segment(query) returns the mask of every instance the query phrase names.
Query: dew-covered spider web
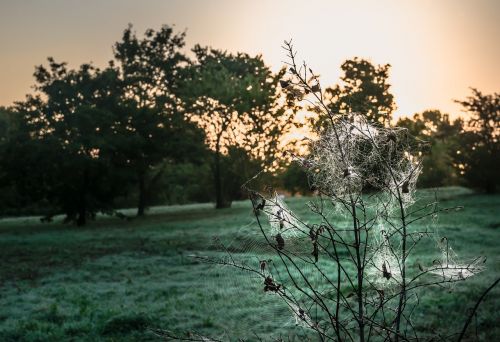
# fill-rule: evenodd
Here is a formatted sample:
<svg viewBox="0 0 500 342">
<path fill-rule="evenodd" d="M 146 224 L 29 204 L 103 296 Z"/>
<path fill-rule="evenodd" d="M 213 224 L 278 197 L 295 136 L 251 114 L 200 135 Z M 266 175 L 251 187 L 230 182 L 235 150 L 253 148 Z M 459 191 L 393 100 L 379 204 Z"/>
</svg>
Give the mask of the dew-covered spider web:
<svg viewBox="0 0 500 342">
<path fill-rule="evenodd" d="M 209 312 L 209 319 L 201 330 L 222 332 L 231 338 L 262 339 L 285 337 L 301 340 L 316 340 L 319 334 L 335 339 L 335 334 L 345 336 L 354 332 L 358 323 L 355 318 L 358 299 L 362 297 L 367 316 L 380 323 L 377 333 L 384 334 L 380 326 L 394 324 L 403 279 L 402 235 L 407 238 L 404 268 L 410 285 L 419 287 L 423 282 L 449 284 L 465 279 L 481 271 L 484 261 L 480 258 L 465 262 L 459 260 L 446 239 L 438 235 L 433 227 L 434 219 L 440 210 L 436 200 L 422 206 L 426 199 L 416 196 L 416 183 L 421 170 L 420 152 L 425 148 L 424 144 L 410 136 L 406 129 L 385 127 L 367 122 L 363 116 L 354 114 L 339 118 L 335 125 L 321 134 L 318 140 L 311 141 L 309 156 L 294 158 L 308 173 L 310 184 L 317 194 L 303 207 L 298 207 L 302 202 L 294 200 L 287 201 L 275 190 L 257 191 L 249 189 L 248 224 L 241 227 L 235 227 L 207 242 L 207 252 L 194 258 L 206 266 L 204 277 L 196 284 L 196 290 L 200 295 L 200 311 Z M 433 261 L 410 258 L 408 251 L 418 247 L 425 238 L 436 251 Z M 404 318 L 407 329 L 411 324 L 411 314 L 418 303 L 417 292 L 404 296 L 409 313 Z M 362 292 L 357 290 L 359 276 L 364 280 Z M 355 268 L 358 262 L 363 264 L 362 272 Z M 414 229 L 411 223 L 418 220 L 418 226 Z M 402 212 L 408 224 L 401 222 Z M 359 256 L 355 254 L 356 247 L 360 249 Z"/>
<path fill-rule="evenodd" d="M 265 340 L 285 336 L 294 336 L 300 340 L 315 339 L 312 331 L 304 328 L 314 323 L 308 313 L 307 300 L 301 300 L 307 295 L 294 293 L 285 288 L 286 296 L 280 296 L 277 289 L 280 285 L 280 292 L 288 283 L 291 275 L 298 284 L 304 284 L 304 275 L 313 286 L 318 288 L 322 287 L 320 278 L 314 271 L 314 266 L 309 263 L 313 259 L 309 236 L 306 231 L 306 224 L 288 206 L 280 195 L 274 192 L 255 218 L 252 207 L 248 206 L 248 224 L 216 237 L 210 243 L 209 252 L 197 256 L 201 262 L 206 263 L 206 272 L 203 280 L 196 285 L 197 291 L 210 299 L 206 301 L 215 331 L 224 331 L 233 338 L 244 338 L 252 340 L 256 334 Z M 286 270 L 275 249 L 279 246 L 294 258 L 298 268 Z M 258 220 L 263 224 L 260 231 Z M 304 303 L 303 309 L 298 303 Z M 277 239 L 278 234 L 282 239 Z"/>
</svg>

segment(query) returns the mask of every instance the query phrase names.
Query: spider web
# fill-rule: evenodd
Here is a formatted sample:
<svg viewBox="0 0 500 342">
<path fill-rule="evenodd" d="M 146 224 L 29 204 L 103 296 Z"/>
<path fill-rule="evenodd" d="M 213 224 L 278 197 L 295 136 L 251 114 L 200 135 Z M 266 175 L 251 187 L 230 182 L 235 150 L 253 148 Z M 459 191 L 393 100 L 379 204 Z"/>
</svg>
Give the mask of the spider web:
<svg viewBox="0 0 500 342">
<path fill-rule="evenodd" d="M 200 261 L 206 263 L 207 269 L 203 281 L 196 285 L 196 290 L 208 297 L 206 311 L 210 312 L 215 331 L 224 331 L 231 339 L 240 338 L 253 339 L 256 335 L 266 340 L 282 336 L 290 336 L 304 340 L 310 339 L 314 334 L 306 328 L 314 323 L 302 297 L 285 289 L 285 291 L 293 300 L 282 297 L 274 291 L 265 291 L 265 278 L 271 277 L 276 284 L 288 285 L 290 274 L 300 285 L 305 287 L 301 272 L 313 286 L 320 287 L 321 281 L 310 264 L 299 259 L 312 260 L 312 249 L 309 237 L 305 233 L 305 223 L 291 211 L 280 196 L 275 193 L 269 198 L 257 218 L 253 217 L 248 224 L 235 230 L 230 234 L 223 234 L 210 241 L 210 252 L 200 256 Z M 274 237 L 280 233 L 284 241 L 283 251 L 296 256 L 298 269 L 286 271 L 276 252 L 277 243 Z M 263 231 L 260 230 L 257 220 L 261 222 Z M 303 308 L 296 303 L 304 303 Z M 249 216 L 254 214 L 249 209 Z"/>
<path fill-rule="evenodd" d="M 401 207 L 407 211 L 415 202 L 416 181 L 421 170 L 419 154 L 424 147 L 422 143 L 412 138 L 405 129 L 381 127 L 367 122 L 363 116 L 353 114 L 340 119 L 317 140 L 311 142 L 310 157 L 294 159 L 308 171 L 310 184 L 319 191 L 320 197 L 309 202 L 309 209 L 303 217 L 293 212 L 277 192 L 267 194 L 251 193 L 256 216 L 246 225 L 214 239 L 202 259 L 207 268 L 205 279 L 197 285 L 197 289 L 212 299 L 207 301 L 205 310 L 210 312 L 214 332 L 223 330 L 232 338 L 248 338 L 252 335 L 270 339 L 282 336 L 295 336 L 302 340 L 313 339 L 317 336 L 314 329 L 330 334 L 328 318 L 315 299 L 315 293 L 331 300 L 329 305 L 340 297 L 335 289 L 336 263 L 325 255 L 326 248 L 320 245 L 325 232 L 321 227 L 326 222 L 333 222 L 338 235 L 348 246 L 352 239 L 352 223 L 348 220 L 350 213 L 345 203 L 360 198 L 368 216 L 375 218 L 366 228 L 369 240 L 365 275 L 368 283 L 365 295 L 375 304 L 383 294 L 398 293 L 401 280 L 399 225 Z M 456 256 L 448 246 L 444 249 L 438 242 L 438 252 L 442 255 L 428 273 L 446 280 L 462 280 L 483 270 L 479 259 L 465 264 L 456 261 Z M 430 235 L 437 241 L 436 235 L 430 225 L 422 232 L 409 231 L 412 242 Z M 342 301 L 354 304 L 355 296 L 349 287 L 341 289 Z M 339 323 L 347 330 L 355 327 L 355 320 L 346 320 Z M 394 312 L 398 302 L 396 298 L 386 305 Z M 408 305 L 416 304 L 416 297 L 409 296 Z M 340 257 L 348 259 L 348 249 Z M 313 214 L 318 212 L 321 206 L 321 217 Z"/>
</svg>

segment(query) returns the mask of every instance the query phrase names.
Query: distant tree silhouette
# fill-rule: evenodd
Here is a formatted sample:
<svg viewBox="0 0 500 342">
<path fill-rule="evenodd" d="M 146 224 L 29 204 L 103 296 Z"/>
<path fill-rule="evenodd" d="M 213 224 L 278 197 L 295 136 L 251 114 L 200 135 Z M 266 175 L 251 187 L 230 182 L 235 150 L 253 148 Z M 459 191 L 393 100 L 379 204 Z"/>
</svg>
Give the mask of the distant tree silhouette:
<svg viewBox="0 0 500 342">
<path fill-rule="evenodd" d="M 12 162 L 11 154 L 14 147 L 17 149 L 18 137 L 22 124 L 22 119 L 14 109 L 0 106 L 0 159 L 3 163 L 0 163 L 0 210 L 4 211 L 8 208 L 22 207 L 26 204 L 22 202 L 21 194 L 16 189 L 15 183 L 13 178 L 17 175 L 12 172 L 14 168 Z M 25 135 L 24 139 L 29 139 L 29 137 Z M 25 156 L 25 158 L 29 158 L 29 156 Z"/>
<path fill-rule="evenodd" d="M 9 159 L 16 169 L 11 169 L 11 174 L 20 184 L 21 190 L 32 192 L 45 199 L 67 215 L 67 220 L 74 221 L 79 225 L 85 224 L 88 217 L 99 211 L 111 210 L 114 197 L 126 190 L 119 169 L 115 167 L 117 160 L 117 142 L 114 138 L 116 131 L 114 113 L 121 111 L 118 105 L 119 87 L 116 71 L 110 67 L 102 71 L 88 64 L 82 64 L 78 70 L 69 70 L 65 63 L 58 63 L 49 57 L 49 67 L 37 66 L 35 74 L 37 95 L 28 95 L 25 101 L 17 103 L 16 109 L 23 118 L 23 128 L 17 138 L 17 144 L 12 146 Z"/>
<path fill-rule="evenodd" d="M 478 90 L 473 88 L 471 96 L 464 100 L 456 102 L 462 105 L 464 109 L 470 116 L 460 137 L 460 149 L 455 156 L 456 162 L 461 172 L 469 185 L 479 188 L 489 193 L 493 193 L 499 191 L 499 183 L 498 170 L 500 170 L 500 93 L 485 95 Z"/>
<path fill-rule="evenodd" d="M 329 88 L 325 89 L 325 103 L 332 112 L 337 113 L 364 113 L 370 121 L 382 124 L 388 124 L 395 109 L 394 97 L 390 92 L 390 85 L 388 82 L 390 64 L 375 66 L 367 60 L 355 57 L 344 62 L 341 67 L 343 74 L 341 77 L 341 83 Z M 324 125 L 324 118 L 320 117 L 315 123 L 318 126 Z"/>
<path fill-rule="evenodd" d="M 137 215 L 142 217 L 155 187 L 165 170 L 166 164 L 203 159 L 204 152 L 202 131 L 185 119 L 180 101 L 176 95 L 176 90 L 180 69 L 187 60 L 180 50 L 184 45 L 184 33 L 175 34 L 171 27 L 164 25 L 157 31 L 148 28 L 143 38 L 137 38 L 130 25 L 123 33 L 122 39 L 114 45 L 114 52 L 122 87 L 122 100 L 127 110 L 126 122 L 122 122 L 129 134 L 123 144 L 128 146 L 125 153 L 127 165 L 132 171 L 138 191 Z"/>
<path fill-rule="evenodd" d="M 430 187 L 455 185 L 459 183 L 459 172 L 454 165 L 454 157 L 459 147 L 460 134 L 462 130 L 463 123 L 461 119 L 451 121 L 448 114 L 444 114 L 437 110 L 428 110 L 421 113 L 414 114 L 412 118 L 400 118 L 396 124 L 399 127 L 404 127 L 408 129 L 410 134 L 422 140 L 429 148 L 424 150 L 424 156 L 422 164 L 422 174 L 417 184 L 422 187 Z"/>
</svg>

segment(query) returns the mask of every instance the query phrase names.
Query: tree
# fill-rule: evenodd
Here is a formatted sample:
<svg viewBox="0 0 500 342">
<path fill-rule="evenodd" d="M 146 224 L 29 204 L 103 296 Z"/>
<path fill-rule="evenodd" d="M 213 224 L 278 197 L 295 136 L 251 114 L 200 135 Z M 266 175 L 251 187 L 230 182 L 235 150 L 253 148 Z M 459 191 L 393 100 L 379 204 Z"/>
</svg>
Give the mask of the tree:
<svg viewBox="0 0 500 342">
<path fill-rule="evenodd" d="M 454 166 L 454 157 L 459 146 L 459 135 L 462 130 L 463 123 L 461 119 L 451 121 L 448 114 L 444 114 L 437 110 L 428 110 L 421 113 L 414 114 L 412 118 L 402 118 L 398 120 L 397 126 L 407 128 L 410 134 L 420 139 L 428 148 L 423 150 L 422 174 L 417 185 L 424 187 L 449 186 L 458 183 L 458 176 L 456 168 Z"/>
<path fill-rule="evenodd" d="M 390 92 L 390 85 L 388 82 L 390 64 L 381 65 L 375 66 L 367 60 L 356 57 L 344 62 L 341 67 L 343 74 L 341 78 L 341 83 L 325 90 L 325 102 L 329 109 L 334 113 L 362 113 L 367 116 L 368 120 L 373 122 L 377 122 L 383 125 L 389 124 L 391 119 L 392 113 L 396 108 L 393 95 Z M 320 116 L 319 120 L 316 125 L 325 125 L 325 118 Z"/>
<path fill-rule="evenodd" d="M 17 137 L 17 145 L 13 145 L 9 152 L 9 160 L 11 164 L 11 177 L 17 180 L 20 191 L 32 192 L 36 199 L 46 199 L 66 214 L 67 220 L 74 221 L 79 225 L 85 225 L 87 217 L 95 215 L 96 211 L 105 211 L 110 209 L 114 198 L 125 191 L 123 179 L 119 168 L 114 167 L 120 163 L 117 141 L 113 138 L 117 134 L 115 114 L 122 110 L 119 105 L 119 87 L 116 70 L 109 68 L 102 71 L 88 64 L 82 64 L 78 70 L 69 70 L 65 63 L 58 63 L 49 57 L 49 68 L 38 66 L 34 74 L 36 81 L 35 89 L 38 93 L 34 95 L 28 95 L 25 101 L 17 103 L 16 109 L 23 118 L 24 128 Z"/>
<path fill-rule="evenodd" d="M 21 123 L 20 116 L 13 109 L 0 106 L 0 159 L 2 162 L 0 165 L 0 197 L 1 209 L 5 211 L 9 208 L 14 208 L 19 207 L 22 205 L 19 192 L 15 188 L 14 184 L 10 178 L 8 154 L 9 156 L 9 151 L 15 144 L 17 139 L 16 138 L 20 129 Z"/>
<path fill-rule="evenodd" d="M 125 124 L 129 134 L 123 144 L 127 146 L 125 157 L 129 169 L 133 172 L 138 191 L 137 215 L 142 216 L 150 200 L 154 188 L 165 170 L 166 164 L 204 159 L 203 133 L 193 124 L 185 120 L 182 105 L 175 93 L 181 68 L 186 59 L 180 50 L 184 45 L 184 33 L 175 33 L 171 27 L 164 25 L 157 31 L 148 28 L 142 39 L 137 38 L 130 25 L 124 32 L 121 40 L 114 45 L 114 56 L 118 66 L 122 89 L 121 95 L 128 112 Z"/>
<path fill-rule="evenodd" d="M 472 186 L 479 188 L 489 193 L 493 193 L 498 191 L 499 185 L 498 170 L 500 169 L 500 144 L 499 140 L 500 132 L 500 94 L 496 93 L 488 95 L 483 95 L 479 90 L 472 88 L 472 95 L 465 100 L 456 102 L 462 105 L 464 109 L 470 116 L 461 135 L 460 142 L 461 147 L 455 156 L 456 164 L 467 182 Z"/>
<path fill-rule="evenodd" d="M 297 193 L 305 195 L 311 192 L 311 189 L 308 181 L 307 174 L 301 166 L 297 163 L 291 163 L 284 171 L 281 176 L 284 189 L 290 192 L 293 197 Z"/>
<path fill-rule="evenodd" d="M 237 149 L 239 157 L 231 160 L 253 160 L 264 169 L 272 169 L 276 155 L 280 150 L 281 137 L 289 131 L 293 124 L 292 120 L 293 110 L 288 110 L 280 101 L 281 97 L 277 85 L 283 75 L 284 71 L 274 74 L 264 63 L 261 56 L 252 57 L 242 53 L 232 54 L 222 51 L 196 46 L 193 50 L 196 58 L 185 71 L 184 81 L 180 90 L 193 120 L 205 131 L 207 145 L 213 151 L 211 165 L 214 183 L 216 208 L 229 207 L 234 197 L 234 193 L 224 185 L 224 159 L 234 157 Z M 247 158 L 240 158 L 243 151 L 247 154 Z M 248 173 L 248 168 L 242 171 Z"/>
</svg>

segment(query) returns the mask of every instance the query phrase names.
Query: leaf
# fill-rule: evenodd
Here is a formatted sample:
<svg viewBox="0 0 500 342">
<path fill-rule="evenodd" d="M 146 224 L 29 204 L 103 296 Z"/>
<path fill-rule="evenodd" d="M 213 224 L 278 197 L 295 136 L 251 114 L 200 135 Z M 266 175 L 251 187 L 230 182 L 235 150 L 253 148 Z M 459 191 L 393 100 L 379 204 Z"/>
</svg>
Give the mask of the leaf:
<svg viewBox="0 0 500 342">
<path fill-rule="evenodd" d="M 280 81 L 280 85 L 282 88 L 286 88 L 290 85 L 290 81 L 286 80 L 280 80 L 279 83 Z"/>
</svg>

